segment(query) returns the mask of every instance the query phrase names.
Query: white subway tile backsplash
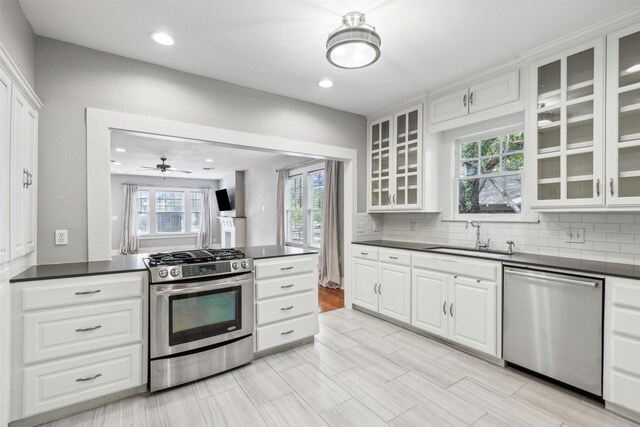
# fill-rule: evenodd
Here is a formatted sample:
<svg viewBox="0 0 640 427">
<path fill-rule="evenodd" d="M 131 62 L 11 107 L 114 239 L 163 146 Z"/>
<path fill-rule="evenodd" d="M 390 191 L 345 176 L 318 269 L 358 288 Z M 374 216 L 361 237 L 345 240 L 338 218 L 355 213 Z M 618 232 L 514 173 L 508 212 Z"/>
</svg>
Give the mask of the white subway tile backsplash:
<svg viewBox="0 0 640 427">
<path fill-rule="evenodd" d="M 599 223 L 595 224 L 594 229 L 597 232 L 605 232 L 616 233 L 620 232 L 620 224 L 614 223 L 609 224 L 605 223 Z"/>
<path fill-rule="evenodd" d="M 633 214 L 629 214 L 614 213 L 610 214 L 607 214 L 607 223 L 627 224 L 631 224 L 635 223 L 635 215 Z"/>
</svg>

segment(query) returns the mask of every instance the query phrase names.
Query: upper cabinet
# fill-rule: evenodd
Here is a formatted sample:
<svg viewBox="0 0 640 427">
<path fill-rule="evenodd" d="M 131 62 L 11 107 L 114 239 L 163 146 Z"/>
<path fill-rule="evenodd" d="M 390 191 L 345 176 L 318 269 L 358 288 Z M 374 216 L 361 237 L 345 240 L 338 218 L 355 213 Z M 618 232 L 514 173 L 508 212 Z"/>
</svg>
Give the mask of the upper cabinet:
<svg viewBox="0 0 640 427">
<path fill-rule="evenodd" d="M 11 215 L 11 188 L 9 174 L 11 169 L 10 154 L 11 135 L 10 131 L 12 98 L 11 95 L 11 81 L 8 75 L 0 67 L 0 172 L 1 176 L 0 183 L 0 264 L 9 261 L 11 252 L 10 235 L 10 227 L 9 227 Z"/>
<path fill-rule="evenodd" d="M 391 115 L 369 122 L 368 129 L 367 156 L 368 186 L 367 203 L 369 212 L 400 211 L 436 211 L 438 200 L 431 190 L 427 191 L 426 187 L 437 185 L 437 169 L 430 166 L 437 164 L 438 150 L 437 144 L 425 144 L 423 132 L 423 108 L 421 103 L 398 111 Z"/>
<path fill-rule="evenodd" d="M 640 24 L 608 35 L 607 42 L 607 145 L 606 149 L 607 179 L 606 188 L 607 196 L 607 205 L 618 206 L 640 205 Z"/>
<path fill-rule="evenodd" d="M 530 66 L 530 93 L 528 109 L 529 129 L 534 130 L 527 135 L 530 157 L 535 159 L 534 178 L 536 185 L 534 207 L 585 206 L 601 206 L 604 199 L 603 178 L 604 67 L 603 40 L 599 39 L 535 63 Z"/>
<path fill-rule="evenodd" d="M 458 89 L 437 95 L 430 99 L 429 108 L 431 125 L 459 118 L 519 100 L 519 73 L 517 69 L 503 75 Z"/>
</svg>

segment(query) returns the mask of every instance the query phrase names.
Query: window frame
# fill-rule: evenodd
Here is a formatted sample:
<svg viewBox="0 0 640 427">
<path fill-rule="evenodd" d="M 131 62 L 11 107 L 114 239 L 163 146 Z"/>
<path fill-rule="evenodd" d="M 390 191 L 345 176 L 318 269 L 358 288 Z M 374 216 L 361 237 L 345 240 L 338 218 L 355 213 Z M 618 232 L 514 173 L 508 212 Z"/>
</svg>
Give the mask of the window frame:
<svg viewBox="0 0 640 427">
<path fill-rule="evenodd" d="M 453 220 L 464 221 L 475 220 L 493 222 L 528 222 L 532 220 L 528 210 L 526 189 L 527 191 L 526 174 L 528 161 L 526 148 L 527 140 L 524 123 L 519 123 L 511 125 L 496 128 L 481 132 L 455 138 L 452 149 L 453 170 L 453 182 L 451 206 Z M 514 213 L 510 214 L 506 213 L 495 214 L 485 213 L 460 213 L 458 204 L 459 196 L 459 185 L 460 181 L 493 177 L 507 177 L 510 176 L 521 176 L 521 194 L 520 213 Z M 523 153 L 524 159 L 523 169 L 516 171 L 505 171 L 495 174 L 481 174 L 481 155 L 478 159 L 478 174 L 468 178 L 461 177 L 461 146 L 466 143 L 483 140 L 514 133 L 523 131 L 524 135 L 523 148 L 515 153 Z M 499 163 L 502 165 L 502 158 Z"/>
<path fill-rule="evenodd" d="M 148 220 L 149 232 L 145 233 L 139 232 L 139 239 L 160 239 L 165 238 L 188 237 L 196 236 L 199 231 L 191 231 L 191 193 L 201 193 L 203 188 L 149 186 L 139 185 L 138 191 L 147 191 L 149 195 L 148 202 L 149 203 Z M 180 232 L 158 232 L 156 221 L 156 192 L 181 192 L 184 194 L 183 203 L 183 219 L 184 231 Z"/>
<path fill-rule="evenodd" d="M 325 162 L 320 162 L 305 167 L 289 170 L 287 177 L 287 185 L 285 197 L 285 210 L 284 214 L 285 228 L 285 245 L 295 247 L 320 249 L 320 245 L 317 246 L 312 244 L 310 224 L 313 222 L 311 218 L 312 212 L 318 209 L 312 209 L 312 193 L 310 189 L 309 175 L 325 169 Z M 289 179 L 297 176 L 301 176 L 303 181 L 302 190 L 303 192 L 302 196 L 303 206 L 302 210 L 303 214 L 303 230 L 302 234 L 303 238 L 302 245 L 295 242 L 289 241 L 289 222 L 288 213 L 290 209 L 288 205 L 289 201 Z"/>
</svg>

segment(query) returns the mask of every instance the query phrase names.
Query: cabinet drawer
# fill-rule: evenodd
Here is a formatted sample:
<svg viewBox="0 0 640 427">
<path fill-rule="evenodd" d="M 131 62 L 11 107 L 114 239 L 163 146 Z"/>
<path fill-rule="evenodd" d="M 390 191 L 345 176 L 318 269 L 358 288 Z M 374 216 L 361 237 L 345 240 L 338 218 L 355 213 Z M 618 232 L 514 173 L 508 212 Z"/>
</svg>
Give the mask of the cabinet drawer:
<svg viewBox="0 0 640 427">
<path fill-rule="evenodd" d="M 257 303 L 257 326 L 284 320 L 303 315 L 313 313 L 316 305 L 315 294 L 312 292 L 306 292 L 304 293 L 261 301 Z"/>
<path fill-rule="evenodd" d="M 640 310 L 640 282 L 633 280 L 616 278 L 613 290 L 613 303 L 630 307 L 639 308 Z"/>
<path fill-rule="evenodd" d="M 353 246 L 353 257 L 360 258 L 364 259 L 377 260 L 379 252 L 377 248 L 373 247 L 365 246 Z"/>
<path fill-rule="evenodd" d="M 135 387 L 141 384 L 141 344 L 75 357 L 28 367 L 23 369 L 24 403 L 24 417 L 39 413 L 52 410 L 109 394 Z"/>
<path fill-rule="evenodd" d="M 256 279 L 262 279 L 282 276 L 299 274 L 308 272 L 312 272 L 315 268 L 315 264 L 314 257 L 308 256 L 291 256 L 255 262 L 255 275 Z"/>
<path fill-rule="evenodd" d="M 384 250 L 379 250 L 379 260 L 382 262 L 402 265 L 411 266 L 411 255 L 405 252 Z"/>
<path fill-rule="evenodd" d="M 614 369 L 622 370 L 640 376 L 640 341 L 630 339 L 623 337 L 614 336 L 612 340 L 613 349 L 612 350 L 612 365 Z"/>
<path fill-rule="evenodd" d="M 111 275 L 103 276 L 48 280 L 44 282 L 38 282 L 23 288 L 23 309 L 27 310 L 93 302 L 137 296 L 142 295 L 143 278 L 130 275 Z"/>
<path fill-rule="evenodd" d="M 472 258 L 426 254 L 413 254 L 412 259 L 413 267 L 423 268 L 429 270 L 438 271 L 460 276 L 493 281 L 497 281 L 498 267 L 499 264 L 491 262 L 477 260 Z"/>
<path fill-rule="evenodd" d="M 137 299 L 98 304 L 86 304 L 78 307 L 50 310 L 46 310 L 24 314 L 24 363 L 31 363 L 57 357 L 74 355 L 80 353 L 138 341 L 142 339 L 142 299 Z"/>
<path fill-rule="evenodd" d="M 279 346 L 301 339 L 315 335 L 318 329 L 317 320 L 317 316 L 313 315 L 310 315 L 299 318 L 297 318 L 257 328 L 257 351 L 261 351 Z"/>
<path fill-rule="evenodd" d="M 612 326 L 613 331 L 622 333 L 633 336 L 640 339 L 640 311 L 617 307 L 615 307 L 611 309 L 612 311 Z"/>
<path fill-rule="evenodd" d="M 295 293 L 311 290 L 317 285 L 317 277 L 313 274 L 303 274 L 305 275 L 290 276 L 264 280 L 256 280 L 256 299 L 260 300 L 261 299 L 292 294 Z"/>
<path fill-rule="evenodd" d="M 640 378 L 636 378 L 619 372 L 613 372 L 611 381 L 611 401 L 616 404 L 637 412 L 640 412 Z"/>
</svg>

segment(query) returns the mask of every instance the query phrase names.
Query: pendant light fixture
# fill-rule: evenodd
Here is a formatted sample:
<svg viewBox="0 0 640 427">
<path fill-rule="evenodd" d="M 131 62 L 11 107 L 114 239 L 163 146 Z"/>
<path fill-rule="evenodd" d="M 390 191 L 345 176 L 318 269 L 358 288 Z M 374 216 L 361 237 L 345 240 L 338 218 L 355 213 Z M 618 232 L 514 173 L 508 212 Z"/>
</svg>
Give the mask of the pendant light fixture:
<svg viewBox="0 0 640 427">
<path fill-rule="evenodd" d="M 364 14 L 357 12 L 351 12 L 343 16 L 343 25 L 329 35 L 326 45 L 327 50 L 326 57 L 330 63 L 340 68 L 351 69 L 363 68 L 376 62 L 380 56 L 381 37 L 375 32 L 375 28 L 365 23 L 365 18 Z"/>
</svg>

